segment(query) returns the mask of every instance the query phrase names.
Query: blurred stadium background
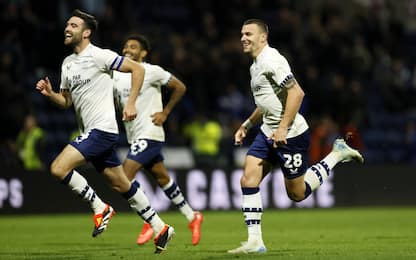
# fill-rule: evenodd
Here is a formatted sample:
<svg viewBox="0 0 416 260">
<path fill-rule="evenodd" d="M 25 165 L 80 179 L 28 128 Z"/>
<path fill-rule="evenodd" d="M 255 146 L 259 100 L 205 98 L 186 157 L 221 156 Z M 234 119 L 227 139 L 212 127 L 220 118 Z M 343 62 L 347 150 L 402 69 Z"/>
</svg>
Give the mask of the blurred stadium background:
<svg viewBox="0 0 416 260">
<path fill-rule="evenodd" d="M 242 54 L 239 40 L 242 21 L 254 17 L 264 19 L 270 26 L 269 42 L 286 56 L 296 77 L 307 94 L 301 111 L 310 124 L 312 141 L 310 155 L 312 163 L 327 153 L 333 140 L 351 131 L 354 135 L 352 145 L 363 151 L 366 161 L 364 166 L 354 164 L 336 168 L 333 180 L 310 202 L 295 204 L 299 207 L 318 207 L 376 205 L 413 205 L 416 198 L 414 169 L 416 161 L 416 26 L 416 0 L 353 0 L 349 1 L 321 0 L 308 1 L 274 0 L 267 1 L 251 0 L 208 1 L 204 0 L 160 0 L 146 1 L 124 0 L 48 0 L 40 1 L 20 0 L 10 1 L 0 0 L 0 98 L 2 131 L 1 138 L 0 212 L 33 212 L 86 211 L 84 205 L 58 185 L 43 171 L 26 172 L 19 161 L 16 140 L 26 115 L 34 114 L 40 126 L 46 133 L 46 147 L 41 155 L 47 166 L 69 140 L 76 128 L 73 110 L 61 110 L 52 105 L 34 89 L 38 78 L 49 76 L 56 90 L 59 85 L 60 64 L 69 51 L 63 44 L 63 31 L 65 22 L 73 9 L 78 8 L 95 14 L 100 24 L 93 43 L 120 52 L 126 33 L 135 32 L 146 34 L 151 42 L 150 62 L 160 65 L 180 78 L 189 87 L 186 95 L 170 116 L 165 125 L 167 140 L 165 152 L 167 163 L 187 194 L 192 193 L 191 205 L 200 209 L 230 209 L 239 207 L 238 179 L 245 147 L 235 149 L 232 138 L 234 131 L 254 108 L 249 87 L 249 72 L 250 60 Z M 201 167 L 194 159 L 191 139 L 186 136 L 184 128 L 203 116 L 221 125 L 221 138 L 215 165 Z M 263 189 L 270 195 L 269 207 L 287 208 L 295 205 L 284 200 L 285 194 L 280 179 L 281 175 L 277 169 Z M 98 174 L 91 174 L 87 178 L 97 179 L 98 191 L 108 193 L 108 189 Z M 126 153 L 127 145 L 123 133 L 120 142 L 120 154 Z M 57 201 L 66 199 L 71 207 L 63 209 Z M 42 207 L 33 205 L 46 197 L 49 202 Z M 120 208 L 129 210 L 121 201 Z M 165 210 L 163 202 L 158 209 Z"/>
</svg>

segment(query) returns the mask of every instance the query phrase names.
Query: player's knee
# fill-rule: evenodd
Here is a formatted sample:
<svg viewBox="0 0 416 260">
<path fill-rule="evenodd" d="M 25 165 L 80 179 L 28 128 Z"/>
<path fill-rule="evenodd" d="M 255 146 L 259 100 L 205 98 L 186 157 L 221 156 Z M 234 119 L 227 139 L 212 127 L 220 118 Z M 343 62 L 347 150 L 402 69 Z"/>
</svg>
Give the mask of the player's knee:
<svg viewBox="0 0 416 260">
<path fill-rule="evenodd" d="M 116 185 L 112 184 L 111 187 L 114 191 L 121 193 L 122 191 L 120 186 L 118 185 Z"/>
<path fill-rule="evenodd" d="M 251 183 L 250 178 L 249 176 L 243 175 L 240 180 L 241 187 L 249 187 Z"/>
<path fill-rule="evenodd" d="M 112 189 L 115 191 L 119 193 L 124 193 L 128 192 L 133 184 L 129 182 L 125 182 L 120 180 L 112 180 L 110 184 Z"/>
<path fill-rule="evenodd" d="M 261 181 L 261 177 L 259 177 L 253 174 L 243 174 L 243 175 L 240 180 L 241 187 L 257 187 L 259 186 Z"/>
<path fill-rule="evenodd" d="M 111 181 L 111 183 L 112 189 L 120 193 L 125 193 L 129 191 L 131 189 L 135 187 L 135 185 L 131 182 L 129 181 L 125 175 L 121 174 L 120 173 L 120 178 L 116 178 Z"/>
</svg>

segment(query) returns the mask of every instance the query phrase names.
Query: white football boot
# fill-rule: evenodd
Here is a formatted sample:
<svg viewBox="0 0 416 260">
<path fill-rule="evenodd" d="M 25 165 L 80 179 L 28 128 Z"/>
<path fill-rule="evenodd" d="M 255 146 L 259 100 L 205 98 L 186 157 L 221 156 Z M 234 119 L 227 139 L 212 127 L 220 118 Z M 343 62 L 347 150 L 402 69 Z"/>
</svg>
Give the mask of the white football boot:
<svg viewBox="0 0 416 260">
<path fill-rule="evenodd" d="M 364 159 L 362 155 L 356 150 L 352 148 L 347 145 L 344 139 L 336 139 L 333 145 L 332 153 L 333 152 L 337 154 L 340 161 L 344 163 L 345 162 L 349 162 L 353 160 L 362 163 L 364 162 Z"/>
<path fill-rule="evenodd" d="M 249 242 L 242 242 L 240 247 L 233 249 L 226 251 L 231 254 L 262 254 L 267 252 L 267 250 L 263 242 L 263 241 L 256 240 L 252 240 Z"/>
</svg>

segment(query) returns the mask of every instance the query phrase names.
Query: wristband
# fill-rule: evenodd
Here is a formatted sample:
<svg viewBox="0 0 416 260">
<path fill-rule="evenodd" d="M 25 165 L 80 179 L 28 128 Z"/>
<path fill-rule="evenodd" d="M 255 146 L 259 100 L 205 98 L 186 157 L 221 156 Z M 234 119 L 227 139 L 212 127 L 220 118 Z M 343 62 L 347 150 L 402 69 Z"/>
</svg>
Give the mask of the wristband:
<svg viewBox="0 0 416 260">
<path fill-rule="evenodd" d="M 248 129 L 252 128 L 253 124 L 250 119 L 248 119 L 242 123 L 242 128 L 243 126 L 246 130 L 250 130 Z"/>
</svg>

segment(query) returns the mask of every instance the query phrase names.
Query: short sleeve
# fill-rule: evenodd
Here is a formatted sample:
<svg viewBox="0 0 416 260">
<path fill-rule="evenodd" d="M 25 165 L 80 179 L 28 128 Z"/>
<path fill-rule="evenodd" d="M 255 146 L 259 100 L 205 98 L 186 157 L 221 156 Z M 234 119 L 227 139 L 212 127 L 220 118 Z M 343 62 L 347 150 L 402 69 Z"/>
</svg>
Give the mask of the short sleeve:
<svg viewBox="0 0 416 260">
<path fill-rule="evenodd" d="M 61 68 L 61 76 L 60 89 L 65 90 L 69 89 L 67 74 L 66 69 L 66 62 L 65 59 Z"/>
<path fill-rule="evenodd" d="M 160 85 L 166 85 L 169 81 L 172 75 L 171 74 L 171 73 L 165 70 L 159 66 L 155 65 L 151 67 L 153 67 L 153 71 L 152 76 L 154 77 L 153 80 L 160 83 Z"/>
<path fill-rule="evenodd" d="M 119 55 L 115 52 L 108 49 L 101 49 L 97 48 L 94 57 L 99 68 L 103 70 L 119 70 L 120 67 L 124 60 L 124 57 Z"/>
<path fill-rule="evenodd" d="M 274 80 L 280 87 L 284 87 L 288 81 L 289 82 L 292 79 L 294 79 L 294 76 L 287 61 L 284 57 L 280 55 L 280 57 L 270 62 L 266 65 L 265 71 L 267 71 Z"/>
</svg>

